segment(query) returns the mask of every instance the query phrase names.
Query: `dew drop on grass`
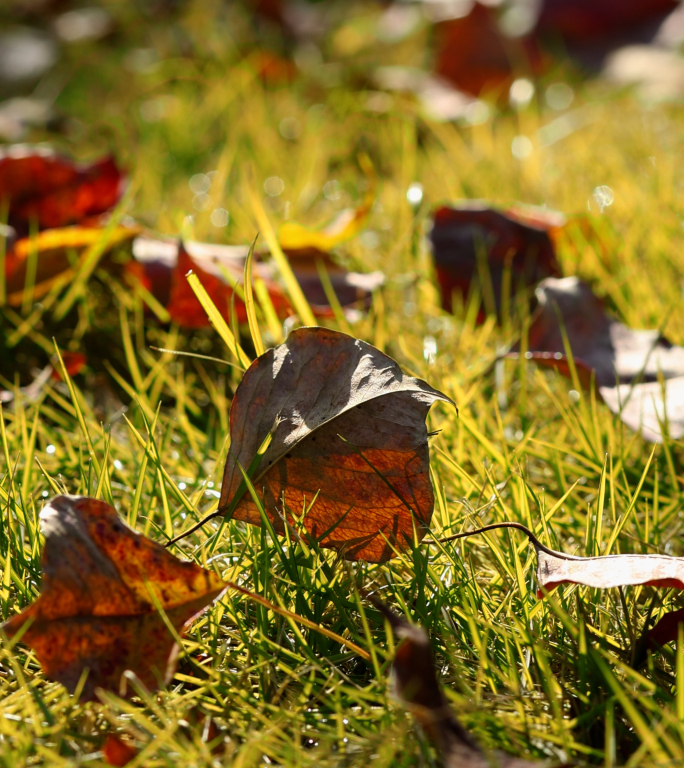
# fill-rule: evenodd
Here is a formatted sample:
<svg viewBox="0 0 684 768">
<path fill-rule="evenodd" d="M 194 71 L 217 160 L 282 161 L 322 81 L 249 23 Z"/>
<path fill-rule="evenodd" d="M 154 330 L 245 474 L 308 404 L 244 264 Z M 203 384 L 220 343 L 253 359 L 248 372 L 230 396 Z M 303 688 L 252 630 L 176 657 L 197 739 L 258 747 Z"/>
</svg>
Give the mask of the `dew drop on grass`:
<svg viewBox="0 0 684 768">
<path fill-rule="evenodd" d="M 437 352 L 437 342 L 434 336 L 428 335 L 424 337 L 423 344 L 423 355 L 428 365 L 433 365 L 435 361 Z"/>
<path fill-rule="evenodd" d="M 526 78 L 517 78 L 511 85 L 509 93 L 509 100 L 511 105 L 515 108 L 522 108 L 527 106 L 533 98 L 535 91 L 534 83 Z"/>
<path fill-rule="evenodd" d="M 189 186 L 192 192 L 196 194 L 196 195 L 208 192 L 211 185 L 211 178 L 206 174 L 196 174 L 191 177 L 189 181 Z"/>
<path fill-rule="evenodd" d="M 199 193 L 194 196 L 193 201 L 193 206 L 196 210 L 201 212 L 207 210 L 211 202 L 211 199 L 209 195 L 205 193 Z"/>
<path fill-rule="evenodd" d="M 476 100 L 467 106 L 464 113 L 464 117 L 467 123 L 471 125 L 480 125 L 485 123 L 489 120 L 491 113 L 489 106 L 483 101 Z"/>
<path fill-rule="evenodd" d="M 229 213 L 226 209 L 222 208 L 217 208 L 212 211 L 210 218 L 211 224 L 216 227 L 226 227 L 228 223 L 229 219 Z"/>
<path fill-rule="evenodd" d="M 548 86 L 545 92 L 545 100 L 549 107 L 557 111 L 561 111 L 567 109 L 571 104 L 574 98 L 574 93 L 571 87 L 564 83 L 555 83 Z"/>
<path fill-rule="evenodd" d="M 339 180 L 330 180 L 324 184 L 323 189 L 323 193 L 325 197 L 329 200 L 334 201 L 340 199 L 341 195 L 342 195 Z"/>
<path fill-rule="evenodd" d="M 123 465 L 121 461 L 117 459 L 116 458 L 113 462 L 114 467 L 118 470 L 123 470 Z"/>
<path fill-rule="evenodd" d="M 49 454 L 54 454 L 56 451 L 56 447 L 53 445 L 51 444 L 47 446 L 46 451 Z"/>
<path fill-rule="evenodd" d="M 380 244 L 380 240 L 378 234 L 371 230 L 362 234 L 360 238 L 361 244 L 366 248 L 372 250 L 377 248 Z"/>
<path fill-rule="evenodd" d="M 533 150 L 533 145 L 531 141 L 527 136 L 520 135 L 515 137 L 514 137 L 511 143 L 511 153 L 516 159 L 523 160 L 530 156 Z"/>
<path fill-rule="evenodd" d="M 418 206 L 422 202 L 423 196 L 423 188 L 421 184 L 417 182 L 413 182 L 408 188 L 406 195 L 407 200 L 410 204 L 414 206 Z"/>
<path fill-rule="evenodd" d="M 287 117 L 282 119 L 279 125 L 279 130 L 282 137 L 288 140 L 293 141 L 297 139 L 301 134 L 302 128 L 300 121 L 293 117 Z"/>
<path fill-rule="evenodd" d="M 283 180 L 275 175 L 266 179 L 264 183 L 264 190 L 266 194 L 272 197 L 278 197 L 284 190 L 285 186 Z"/>
<path fill-rule="evenodd" d="M 613 204 L 614 200 L 614 194 L 612 189 L 606 185 L 596 186 L 593 192 L 592 197 L 598 207 L 601 214 L 605 208 Z"/>
</svg>

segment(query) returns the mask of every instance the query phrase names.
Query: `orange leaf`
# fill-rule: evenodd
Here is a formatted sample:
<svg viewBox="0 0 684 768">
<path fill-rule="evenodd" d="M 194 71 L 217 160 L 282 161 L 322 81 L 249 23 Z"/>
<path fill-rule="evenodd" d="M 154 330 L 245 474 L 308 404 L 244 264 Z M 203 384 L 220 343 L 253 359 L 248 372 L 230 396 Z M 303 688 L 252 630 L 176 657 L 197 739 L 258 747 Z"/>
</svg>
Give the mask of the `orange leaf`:
<svg viewBox="0 0 684 768">
<path fill-rule="evenodd" d="M 262 457 L 252 481 L 277 532 L 284 533 L 284 516 L 291 522 L 306 509 L 304 525 L 311 537 L 322 538 L 321 546 L 341 549 L 346 558 L 381 562 L 393 556 L 392 546 L 403 551 L 413 539 L 414 527 L 419 540 L 425 534 L 431 518 L 434 500 L 429 474 L 429 457 L 425 419 L 433 402 L 450 399 L 421 380 L 405 375 L 394 360 L 370 345 L 339 332 L 320 328 L 301 328 L 291 333 L 286 343 L 261 355 L 247 370 L 235 394 L 231 409 L 231 452 L 226 464 L 219 509 L 225 512 L 243 480 L 237 462 L 247 470 L 273 427 L 272 440 Z M 251 497 L 245 494 L 236 506 L 234 517 L 260 526 L 260 512 Z"/>
<path fill-rule="evenodd" d="M 25 628 L 21 641 L 34 649 L 47 677 L 59 681 L 73 694 L 83 674 L 88 669 L 81 700 L 93 700 L 97 687 L 123 693 L 122 674 L 130 669 L 150 691 L 169 681 L 173 675 L 178 647 L 150 595 L 151 590 L 173 626 L 179 633 L 227 587 L 217 575 L 192 563 L 180 561 L 162 547 L 127 527 L 112 507 L 101 501 L 85 497 L 57 496 L 41 511 L 41 526 L 45 539 L 42 592 L 37 601 L 3 625 L 9 638 Z"/>
</svg>

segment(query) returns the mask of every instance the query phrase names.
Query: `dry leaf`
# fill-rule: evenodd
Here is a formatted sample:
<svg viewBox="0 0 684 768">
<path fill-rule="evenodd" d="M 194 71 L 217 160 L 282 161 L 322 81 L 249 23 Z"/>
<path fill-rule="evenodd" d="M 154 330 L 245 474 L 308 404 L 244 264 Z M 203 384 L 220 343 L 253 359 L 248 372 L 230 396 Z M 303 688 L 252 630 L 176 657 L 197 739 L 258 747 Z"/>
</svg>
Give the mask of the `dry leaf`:
<svg viewBox="0 0 684 768">
<path fill-rule="evenodd" d="M 605 38 L 616 38 L 617 33 L 637 32 L 650 22 L 659 20 L 664 15 L 677 9 L 680 5 L 678 0 L 631 0 L 627 4 L 621 0 L 546 0 L 541 4 L 535 30 L 536 34 L 547 35 L 556 39 L 561 38 L 570 43 L 585 44 Z"/>
<path fill-rule="evenodd" d="M 619 415 L 622 421 L 635 431 L 640 431 L 645 439 L 654 442 L 663 442 L 663 426 L 667 424 L 667 432 L 670 438 L 677 440 L 684 436 L 684 375 L 660 382 L 642 383 L 634 385 L 626 384 L 615 387 L 601 387 L 599 391 L 602 398 L 611 411 Z"/>
<path fill-rule="evenodd" d="M 120 199 L 126 180 L 111 156 L 90 164 L 76 163 L 45 148 L 25 145 L 14 145 L 0 151 L 0 200 L 5 199 L 9 201 L 9 224 L 25 234 L 34 221 L 40 229 L 61 227 L 82 222 L 85 218 L 99 215 L 112 209 Z"/>
<path fill-rule="evenodd" d="M 499 25 L 497 9 L 490 4 L 476 1 L 465 5 L 469 12 L 463 13 L 464 3 L 456 5 L 457 10 L 452 17 L 438 22 L 435 26 L 437 46 L 435 70 L 438 75 L 447 79 L 460 89 L 475 96 L 489 92 L 505 93 L 515 77 L 516 70 L 522 69 L 522 74 L 541 71 L 543 64 L 541 53 L 533 40 L 527 37 L 511 37 L 504 34 Z M 443 6 L 447 9 L 455 4 L 443 3 L 430 3 L 431 8 Z"/>
<path fill-rule="evenodd" d="M 450 541 L 501 528 L 514 528 L 526 534 L 537 555 L 538 597 L 564 583 L 571 583 L 600 589 L 624 586 L 652 586 L 666 588 L 684 589 L 684 558 L 680 558 L 656 554 L 622 554 L 588 557 L 570 555 L 550 549 L 545 545 L 525 526 L 516 522 L 501 522 L 448 537 L 441 541 Z"/>
<path fill-rule="evenodd" d="M 509 756 L 501 752 L 487 754 L 456 719 L 438 681 L 432 656 L 429 638 L 426 631 L 420 626 L 410 624 L 404 619 L 396 615 L 377 599 L 369 598 L 388 620 L 401 643 L 396 650 L 393 666 L 393 672 L 397 694 L 421 725 L 441 756 L 445 768 L 540 768 L 544 763 Z"/>
<path fill-rule="evenodd" d="M 105 761 L 110 765 L 122 768 L 127 765 L 139 754 L 140 751 L 114 734 L 108 734 L 102 749 Z"/>
<path fill-rule="evenodd" d="M 233 289 L 234 285 L 242 286 L 248 247 L 209 244 L 190 241 L 180 244 L 176 240 L 145 237 L 137 237 L 133 244 L 134 260 L 127 265 L 129 274 L 140 281 L 144 286 L 169 312 L 173 321 L 184 327 L 196 328 L 209 326 L 209 321 L 205 311 L 185 279 L 189 270 L 195 272 L 224 318 L 229 319 L 230 305 L 234 305 L 238 323 L 247 322 L 245 303 Z M 372 292 L 384 282 L 384 275 L 380 272 L 365 274 L 348 272 L 334 263 L 329 256 L 314 250 L 310 252 L 294 250 L 289 257 L 294 273 L 316 317 L 329 317 L 333 314 L 317 271 L 316 259 L 322 260 L 328 271 L 333 288 L 342 307 L 349 309 L 361 303 L 369 305 Z M 255 256 L 254 277 L 263 281 L 278 317 L 285 318 L 292 313 L 289 300 L 278 282 L 274 267 Z"/>
<path fill-rule="evenodd" d="M 42 593 L 37 601 L 4 624 L 3 629 L 10 638 L 23 629 L 20 641 L 33 648 L 48 678 L 59 681 L 72 693 L 76 690 L 84 672 L 88 670 L 81 696 L 82 700 L 92 700 L 98 687 L 120 693 L 123 673 L 130 669 L 150 691 L 171 680 L 179 648 L 149 594 L 151 590 L 178 634 L 226 588 L 226 584 L 215 574 L 189 562 L 181 562 L 162 547 L 127 527 L 109 504 L 86 497 L 57 496 L 41 512 L 41 528 L 45 538 Z"/>
<path fill-rule="evenodd" d="M 32 382 L 25 386 L 18 389 L 27 402 L 36 402 L 42 393 L 45 386 L 50 380 L 55 381 L 62 381 L 62 371 L 56 354 L 51 358 L 51 363 L 37 373 Z M 85 354 L 78 352 L 63 351 L 60 353 L 69 378 L 75 376 L 81 372 L 87 363 L 87 359 Z M 15 391 L 0 389 L 0 403 L 5 404 L 13 402 L 15 397 Z"/>
<path fill-rule="evenodd" d="M 669 435 L 676 440 L 684 435 L 684 348 L 673 345 L 656 330 L 633 330 L 607 314 L 601 301 L 585 283 L 575 276 L 561 279 L 550 278 L 541 282 L 536 292 L 539 305 L 533 317 L 528 336 L 528 359 L 548 367 L 556 367 L 563 375 L 570 376 L 561 329 L 565 331 L 582 384 L 589 387 L 591 379 L 586 370 L 592 371 L 601 396 L 606 404 L 632 429 L 641 430 L 645 439 L 661 443 L 663 437 L 661 425 L 667 422 Z M 510 356 L 516 356 L 520 345 L 515 345 Z"/>
<path fill-rule="evenodd" d="M 280 225 L 278 232 L 278 241 L 285 253 L 289 256 L 296 254 L 314 256 L 328 253 L 341 244 L 362 232 L 367 224 L 374 201 L 374 187 L 358 207 L 346 209 L 340 212 L 333 221 L 321 229 L 311 229 L 293 221 L 287 221 Z"/>
<path fill-rule="evenodd" d="M 601 301 L 593 292 L 590 286 L 574 276 L 560 279 L 549 278 L 541 282 L 536 291 L 539 306 L 534 315 L 528 337 L 529 352 L 565 353 L 561 329 L 562 322 L 574 358 L 579 359 L 595 371 L 596 385 L 612 387 L 618 382 L 629 383 L 639 376 L 645 381 L 655 381 L 660 373 L 665 379 L 684 374 L 684 348 L 675 346 L 654 330 L 633 330 L 607 314 Z"/>
<path fill-rule="evenodd" d="M 644 638 L 646 641 L 640 645 L 655 649 L 667 643 L 678 640 L 678 625 L 684 623 L 684 609 L 680 609 L 664 614 L 651 629 L 647 631 Z"/>
<path fill-rule="evenodd" d="M 277 533 L 284 533 L 284 515 L 290 523 L 304 514 L 304 526 L 311 537 L 322 537 L 321 545 L 342 550 L 346 558 L 381 562 L 393 556 L 393 547 L 403 551 L 413 539 L 414 531 L 421 540 L 430 522 L 434 500 L 429 474 L 429 458 L 425 420 L 430 407 L 436 400 L 452 401 L 422 381 L 405 375 L 394 360 L 368 344 L 338 332 L 321 328 L 302 328 L 291 333 L 286 343 L 263 354 L 250 366 L 236 391 L 231 410 L 231 450 L 226 465 L 219 509 L 225 512 L 243 480 L 236 461 L 246 470 L 272 429 L 272 439 L 252 480 Z M 260 513 L 250 496 L 244 495 L 235 509 L 234 518 L 261 525 Z"/>
<path fill-rule="evenodd" d="M 462 203 L 456 206 L 438 208 L 434 213 L 430 239 L 444 309 L 451 311 L 454 291 L 467 297 L 473 282 L 480 284 L 483 295 L 487 289 L 483 284 L 482 270 L 489 272 L 485 280 L 491 279 L 492 298 L 500 312 L 505 269 L 511 269 L 511 295 L 536 285 L 543 278 L 560 274 L 560 268 L 555 255 L 553 236 L 566 222 L 563 216 L 549 211 L 512 209 L 504 212 L 493 210 L 483 201 L 474 200 Z M 479 319 L 484 320 L 484 312 Z"/>
</svg>

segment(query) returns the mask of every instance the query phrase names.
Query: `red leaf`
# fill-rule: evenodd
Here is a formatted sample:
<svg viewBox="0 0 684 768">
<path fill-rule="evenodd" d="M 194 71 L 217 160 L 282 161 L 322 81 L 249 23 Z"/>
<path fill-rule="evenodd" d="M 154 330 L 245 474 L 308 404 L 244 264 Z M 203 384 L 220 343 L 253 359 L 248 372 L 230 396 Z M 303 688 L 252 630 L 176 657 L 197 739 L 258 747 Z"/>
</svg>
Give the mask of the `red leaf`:
<svg viewBox="0 0 684 768">
<path fill-rule="evenodd" d="M 61 354 L 66 371 L 70 378 L 80 373 L 87 363 L 87 358 L 85 354 L 80 352 L 75 352 L 63 351 Z M 54 380 L 62 380 L 61 367 L 55 355 L 52 360 L 53 370 L 51 378 Z"/>
<path fill-rule="evenodd" d="M 105 761 L 109 764 L 118 768 L 122 768 L 132 761 L 139 753 L 137 749 L 125 742 L 117 736 L 113 734 L 108 734 L 104 745 L 102 749 L 104 755 Z"/>
<path fill-rule="evenodd" d="M 467 296 L 474 282 L 481 285 L 481 272 L 488 269 L 496 308 L 500 312 L 504 272 L 509 267 L 512 275 L 512 292 L 534 286 L 545 277 L 560 275 L 561 271 L 556 257 L 552 236 L 564 225 L 565 219 L 561 214 L 540 210 L 526 211 L 514 209 L 502 212 L 490 208 L 482 201 L 467 201 L 456 206 L 439 208 L 435 211 L 430 239 L 444 308 L 451 311 L 454 292 Z"/>
<path fill-rule="evenodd" d="M 124 177 L 111 156 L 90 164 L 76 163 L 49 150 L 21 145 L 16 145 L 0 152 L 0 198 L 9 200 L 9 223 L 25 233 L 34 220 L 40 229 L 60 227 L 81 222 L 85 218 L 105 213 L 113 208 L 121 197 L 124 185 Z"/>
<path fill-rule="evenodd" d="M 435 72 L 466 92 L 476 96 L 486 92 L 505 91 L 515 77 L 514 66 L 524 67 L 523 72 L 539 72 L 543 67 L 542 56 L 534 41 L 529 38 L 510 38 L 503 35 L 499 26 L 496 9 L 475 1 L 467 14 L 439 22 L 436 26 L 437 47 Z"/>
</svg>

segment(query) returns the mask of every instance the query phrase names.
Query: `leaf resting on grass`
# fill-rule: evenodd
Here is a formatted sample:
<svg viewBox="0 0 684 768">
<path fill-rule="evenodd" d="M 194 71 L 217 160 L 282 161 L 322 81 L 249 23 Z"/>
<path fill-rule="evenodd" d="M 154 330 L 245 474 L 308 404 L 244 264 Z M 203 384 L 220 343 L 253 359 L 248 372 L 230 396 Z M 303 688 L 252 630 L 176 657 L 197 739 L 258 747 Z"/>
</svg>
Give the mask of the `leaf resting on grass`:
<svg viewBox="0 0 684 768">
<path fill-rule="evenodd" d="M 78 688 L 84 672 L 88 670 L 80 700 L 92 700 L 98 687 L 119 693 L 123 671 L 132 670 L 150 691 L 171 680 L 179 647 L 154 602 L 161 607 L 178 634 L 228 586 L 219 576 L 192 563 L 180 561 L 161 546 L 128 528 L 109 504 L 86 497 L 57 496 L 41 511 L 41 526 L 45 539 L 42 593 L 36 602 L 4 624 L 3 630 L 11 638 L 30 623 L 21 636 L 21 641 L 33 648 L 47 677 L 59 681 L 72 693 Z"/>
<path fill-rule="evenodd" d="M 237 463 L 247 470 L 270 431 L 273 435 L 253 478 L 253 484 L 276 531 L 283 534 L 285 515 L 290 524 L 304 515 L 304 529 L 324 546 L 342 550 L 345 558 L 382 562 L 393 556 L 393 547 L 403 551 L 416 535 L 420 541 L 427 530 L 435 501 L 429 474 L 429 455 L 425 420 L 432 403 L 450 399 L 421 380 L 405 375 L 395 361 L 372 346 L 342 333 L 321 328 L 302 328 L 291 333 L 287 342 L 257 358 L 245 374 L 235 394 L 230 415 L 231 448 L 224 475 L 219 510 L 226 512 L 243 479 Z M 246 493 L 235 507 L 234 518 L 261 526 L 261 515 L 253 499 Z"/>
</svg>

